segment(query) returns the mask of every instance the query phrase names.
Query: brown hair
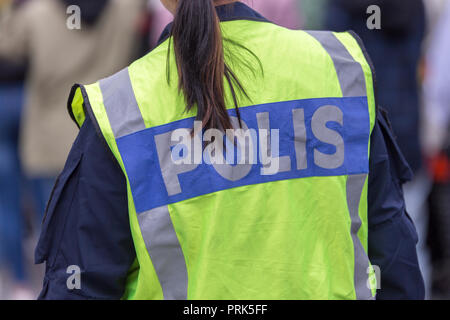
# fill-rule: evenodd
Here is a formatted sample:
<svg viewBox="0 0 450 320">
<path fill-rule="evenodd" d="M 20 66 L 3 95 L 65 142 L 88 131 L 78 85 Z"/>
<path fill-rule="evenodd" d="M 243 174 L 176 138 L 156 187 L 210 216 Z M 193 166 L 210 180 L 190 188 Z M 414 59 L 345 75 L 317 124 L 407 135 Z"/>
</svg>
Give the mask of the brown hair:
<svg viewBox="0 0 450 320">
<path fill-rule="evenodd" d="M 179 90 L 183 91 L 185 97 L 186 107 L 188 111 L 197 105 L 197 115 L 196 120 L 201 120 L 204 129 L 214 128 L 224 130 L 232 128 L 231 120 L 226 108 L 224 85 L 225 78 L 230 87 L 238 118 L 240 124 L 240 117 L 236 95 L 233 84 L 237 85 L 238 89 L 247 96 L 242 86 L 235 75 L 227 65 L 224 58 L 223 43 L 219 19 L 215 7 L 214 0 L 179 0 L 176 11 L 171 32 L 173 39 L 177 67 L 179 78 Z"/>
</svg>

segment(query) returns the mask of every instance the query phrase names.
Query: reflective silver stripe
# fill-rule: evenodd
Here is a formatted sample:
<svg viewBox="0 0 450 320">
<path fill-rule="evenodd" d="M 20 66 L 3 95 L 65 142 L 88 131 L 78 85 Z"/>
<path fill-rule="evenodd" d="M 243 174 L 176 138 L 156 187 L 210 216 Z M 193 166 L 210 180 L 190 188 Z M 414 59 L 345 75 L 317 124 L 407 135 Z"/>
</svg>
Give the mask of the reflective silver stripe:
<svg viewBox="0 0 450 320">
<path fill-rule="evenodd" d="M 369 275 L 368 270 L 370 261 L 357 234 L 361 227 L 362 223 L 359 214 L 359 208 L 360 200 L 364 185 L 367 178 L 367 174 L 360 174 L 358 175 L 352 175 L 348 176 L 346 190 L 347 188 L 347 203 L 351 218 L 351 233 L 354 249 L 354 282 L 356 297 L 359 300 L 373 299 L 371 290 L 368 286 Z"/>
<path fill-rule="evenodd" d="M 364 72 L 361 64 L 356 61 L 342 43 L 332 32 L 320 31 L 311 31 L 307 32 L 318 41 L 330 56 L 334 64 L 342 92 L 343 97 L 352 97 L 367 96 L 367 92 Z M 362 223 L 359 214 L 359 208 L 360 200 L 364 185 L 367 178 L 367 174 L 362 174 L 358 175 L 349 175 L 347 182 L 347 203 L 351 218 L 351 233 L 354 249 L 354 284 L 357 299 L 373 299 L 371 290 L 368 286 L 369 275 L 368 270 L 370 263 L 368 257 L 360 240 L 357 234 L 361 227 Z"/>
<path fill-rule="evenodd" d="M 336 147 L 336 152 L 333 154 L 327 154 L 323 153 L 317 149 L 314 149 L 314 161 L 317 166 L 327 169 L 335 169 L 340 167 L 344 164 L 345 156 L 345 149 L 344 140 L 340 133 L 327 127 L 327 123 L 331 121 L 338 123 L 342 126 L 344 125 L 344 116 L 342 110 L 336 106 L 326 105 L 317 109 L 313 115 L 311 121 L 311 129 L 314 136 L 320 141 L 332 145 Z"/>
<path fill-rule="evenodd" d="M 294 134 L 295 135 L 294 142 L 296 154 L 297 170 L 307 169 L 307 156 L 306 145 L 307 139 L 305 122 L 304 109 L 292 109 L 293 118 Z"/>
<path fill-rule="evenodd" d="M 321 43 L 321 44 L 330 56 L 333 61 L 344 97 L 352 97 L 367 96 L 365 77 L 361 64 L 356 61 L 348 51 L 346 48 L 332 32 L 320 31 L 308 31 L 308 33 Z"/>
<path fill-rule="evenodd" d="M 108 78 L 104 79 L 99 82 L 103 97 L 104 104 L 109 121 L 116 139 L 145 129 L 145 124 L 136 100 L 127 67 L 118 73 Z"/>
<path fill-rule="evenodd" d="M 138 216 L 139 224 L 144 241 L 162 288 L 163 294 L 165 300 L 187 300 L 187 290 L 188 280 L 186 264 L 183 253 L 170 216 L 167 205 L 139 214 Z"/>
<path fill-rule="evenodd" d="M 172 158 L 172 152 L 171 147 L 177 144 L 177 142 L 172 141 L 172 135 L 174 131 L 170 131 L 165 133 L 157 135 L 156 134 L 154 138 L 157 150 L 157 153 L 163 179 L 169 196 L 176 195 L 182 193 L 181 185 L 179 180 L 178 175 L 189 172 L 195 170 L 198 166 L 198 164 L 175 164 Z"/>
</svg>

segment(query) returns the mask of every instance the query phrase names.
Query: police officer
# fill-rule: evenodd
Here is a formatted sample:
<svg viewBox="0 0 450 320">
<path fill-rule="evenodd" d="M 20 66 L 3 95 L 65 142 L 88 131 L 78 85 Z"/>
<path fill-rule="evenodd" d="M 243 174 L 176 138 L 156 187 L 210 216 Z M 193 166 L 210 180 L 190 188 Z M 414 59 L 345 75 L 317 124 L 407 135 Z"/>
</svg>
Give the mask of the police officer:
<svg viewBox="0 0 450 320">
<path fill-rule="evenodd" d="M 410 178 L 410 169 L 399 151 L 385 117 L 376 109 L 375 78 L 369 59 L 356 35 L 345 33 L 292 31 L 273 24 L 241 2 L 202 0 L 166 0 L 162 3 L 174 14 L 174 22 L 166 28 L 156 49 L 117 74 L 91 85 L 74 85 L 69 101 L 69 113 L 81 129 L 66 165 L 56 184 L 48 206 L 41 237 L 36 252 L 36 263 L 46 262 L 46 274 L 40 299 L 112 298 L 137 299 L 353 299 L 424 298 L 424 288 L 416 253 L 417 234 L 405 209 L 401 185 Z M 80 285 L 67 285 L 74 279 Z M 78 271 L 77 278 L 68 278 Z"/>
</svg>

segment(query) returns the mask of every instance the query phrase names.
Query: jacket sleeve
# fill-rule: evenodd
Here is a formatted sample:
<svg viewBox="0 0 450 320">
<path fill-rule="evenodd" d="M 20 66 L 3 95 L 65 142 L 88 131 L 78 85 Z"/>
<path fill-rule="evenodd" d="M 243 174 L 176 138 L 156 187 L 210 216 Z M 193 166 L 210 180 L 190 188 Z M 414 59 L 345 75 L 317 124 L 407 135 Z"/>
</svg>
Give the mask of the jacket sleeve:
<svg viewBox="0 0 450 320">
<path fill-rule="evenodd" d="M 41 235 L 35 254 L 36 263 L 47 262 L 43 288 L 38 299 L 119 299 L 123 296 L 127 275 L 136 257 L 128 218 L 128 209 L 125 177 L 103 140 L 98 135 L 91 119 L 87 117 L 73 146 L 64 169 L 57 181 L 48 204 L 42 227 Z M 73 276 L 80 270 L 78 279 Z"/>
<path fill-rule="evenodd" d="M 378 280 L 380 288 L 377 292 L 377 299 L 424 299 L 425 293 L 423 278 L 419 267 L 416 248 L 418 237 L 413 223 L 406 210 L 402 188 L 402 184 L 411 179 L 412 174 L 410 169 L 399 149 L 392 134 L 387 118 L 383 113 L 378 112 L 377 121 L 371 136 L 371 148 L 368 199 L 369 203 L 368 219 L 369 223 L 369 257 L 373 265 L 378 266 L 381 274 Z"/>
</svg>

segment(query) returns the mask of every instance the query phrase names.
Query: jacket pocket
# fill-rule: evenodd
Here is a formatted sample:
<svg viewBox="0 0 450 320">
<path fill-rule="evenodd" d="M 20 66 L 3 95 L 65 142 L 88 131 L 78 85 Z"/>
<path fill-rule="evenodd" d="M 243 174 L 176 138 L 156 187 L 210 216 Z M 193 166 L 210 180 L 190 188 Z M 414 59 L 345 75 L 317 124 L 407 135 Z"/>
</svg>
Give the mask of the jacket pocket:
<svg viewBox="0 0 450 320">
<path fill-rule="evenodd" d="M 67 210 L 60 210 L 59 206 L 64 203 L 71 203 L 75 195 L 65 192 L 70 184 L 78 184 L 77 179 L 72 179 L 79 168 L 82 158 L 82 154 L 77 152 L 72 152 L 62 172 L 58 177 L 51 193 L 51 195 L 47 205 L 42 223 L 41 233 L 35 253 L 35 263 L 40 264 L 47 260 L 47 266 L 52 266 L 57 252 L 59 248 L 59 242 L 63 232 L 66 219 L 68 214 Z"/>
</svg>

